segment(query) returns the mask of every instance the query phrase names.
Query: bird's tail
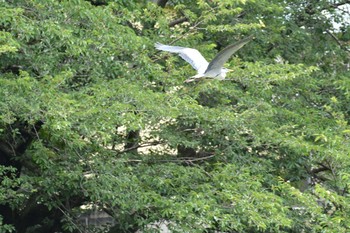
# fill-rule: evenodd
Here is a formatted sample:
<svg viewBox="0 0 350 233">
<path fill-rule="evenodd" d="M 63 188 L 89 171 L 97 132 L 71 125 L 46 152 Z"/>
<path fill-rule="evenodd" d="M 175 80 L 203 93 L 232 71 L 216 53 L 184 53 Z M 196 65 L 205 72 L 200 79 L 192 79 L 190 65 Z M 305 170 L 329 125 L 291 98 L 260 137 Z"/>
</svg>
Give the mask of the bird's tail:
<svg viewBox="0 0 350 233">
<path fill-rule="evenodd" d="M 184 81 L 186 83 L 197 81 L 201 80 L 204 76 L 203 74 L 197 74 Z"/>
<path fill-rule="evenodd" d="M 186 83 L 194 82 L 195 81 L 199 81 L 199 78 L 194 79 L 196 78 L 190 78 L 184 81 Z"/>
</svg>

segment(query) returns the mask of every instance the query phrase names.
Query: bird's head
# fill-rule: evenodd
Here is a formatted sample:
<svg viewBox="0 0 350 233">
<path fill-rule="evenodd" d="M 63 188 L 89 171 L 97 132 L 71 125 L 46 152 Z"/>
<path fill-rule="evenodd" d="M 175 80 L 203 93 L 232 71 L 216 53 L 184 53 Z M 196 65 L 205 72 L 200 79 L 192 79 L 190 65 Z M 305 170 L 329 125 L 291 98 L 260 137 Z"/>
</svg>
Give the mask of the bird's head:
<svg viewBox="0 0 350 233">
<path fill-rule="evenodd" d="M 233 70 L 225 68 L 222 68 L 222 72 L 226 73 L 230 72 L 234 71 Z"/>
<path fill-rule="evenodd" d="M 223 80 L 226 76 L 226 73 L 233 71 L 233 70 L 225 68 L 222 68 L 221 71 L 221 75 L 220 75 Z"/>
</svg>

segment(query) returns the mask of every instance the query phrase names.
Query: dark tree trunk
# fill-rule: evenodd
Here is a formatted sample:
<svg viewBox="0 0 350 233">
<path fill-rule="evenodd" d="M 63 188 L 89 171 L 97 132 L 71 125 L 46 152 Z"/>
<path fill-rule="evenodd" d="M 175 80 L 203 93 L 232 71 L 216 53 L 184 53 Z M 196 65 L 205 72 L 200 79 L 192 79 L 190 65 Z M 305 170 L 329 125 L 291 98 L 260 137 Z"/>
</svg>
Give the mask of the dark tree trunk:
<svg viewBox="0 0 350 233">
<path fill-rule="evenodd" d="M 186 147 L 182 145 L 178 145 L 177 148 L 178 153 L 177 154 L 178 157 L 187 158 L 197 157 L 197 154 L 195 149 L 194 148 Z"/>
<path fill-rule="evenodd" d="M 164 8 L 166 4 L 168 1 L 169 0 L 157 0 L 156 3 L 157 5 L 163 8 Z"/>
<path fill-rule="evenodd" d="M 21 158 L 36 136 L 36 132 L 42 127 L 43 122 L 39 121 L 34 125 L 29 125 L 25 123 L 20 122 L 16 122 L 4 129 L 3 135 L 0 139 L 0 166 L 8 167 L 12 167 L 16 169 L 15 177 L 13 173 L 8 173 L 4 175 L 10 178 L 19 178 L 22 167 Z M 8 203 L 0 205 L 0 214 L 3 218 L 3 224 L 16 224 L 21 217 L 17 211 L 12 209 Z M 12 131 L 17 130 L 16 134 Z M 0 178 L 0 182 L 4 179 Z"/>
<path fill-rule="evenodd" d="M 126 143 L 124 147 L 124 149 L 129 150 L 135 150 L 137 149 L 139 145 L 140 131 L 138 130 L 133 130 L 129 131 L 126 137 Z"/>
</svg>

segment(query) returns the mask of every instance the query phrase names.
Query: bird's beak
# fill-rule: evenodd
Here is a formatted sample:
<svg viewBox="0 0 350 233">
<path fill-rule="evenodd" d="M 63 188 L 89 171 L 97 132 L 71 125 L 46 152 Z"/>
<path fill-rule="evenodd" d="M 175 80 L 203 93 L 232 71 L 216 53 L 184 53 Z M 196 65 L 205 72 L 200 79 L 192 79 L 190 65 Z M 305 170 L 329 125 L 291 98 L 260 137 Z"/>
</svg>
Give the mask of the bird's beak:
<svg viewBox="0 0 350 233">
<path fill-rule="evenodd" d="M 230 69 L 227 69 L 227 72 L 232 72 L 234 70 Z"/>
</svg>

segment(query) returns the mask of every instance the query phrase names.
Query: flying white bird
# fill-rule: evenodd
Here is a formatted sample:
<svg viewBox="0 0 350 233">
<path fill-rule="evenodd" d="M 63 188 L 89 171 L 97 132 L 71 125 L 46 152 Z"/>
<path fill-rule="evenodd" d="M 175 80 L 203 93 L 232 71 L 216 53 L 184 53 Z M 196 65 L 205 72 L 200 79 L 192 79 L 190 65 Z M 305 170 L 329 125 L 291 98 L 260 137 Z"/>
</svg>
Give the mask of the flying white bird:
<svg viewBox="0 0 350 233">
<path fill-rule="evenodd" d="M 195 81 L 203 77 L 212 78 L 222 80 L 226 77 L 226 73 L 232 71 L 232 70 L 223 67 L 224 63 L 237 51 L 250 41 L 254 36 L 250 36 L 248 37 L 228 46 L 219 52 L 212 61 L 208 63 L 198 50 L 190 48 L 175 46 L 171 46 L 158 43 L 155 44 L 155 48 L 159 50 L 166 51 L 179 54 L 179 56 L 189 63 L 197 71 L 197 75 L 196 75 L 185 81 L 186 82 L 190 82 Z"/>
</svg>

